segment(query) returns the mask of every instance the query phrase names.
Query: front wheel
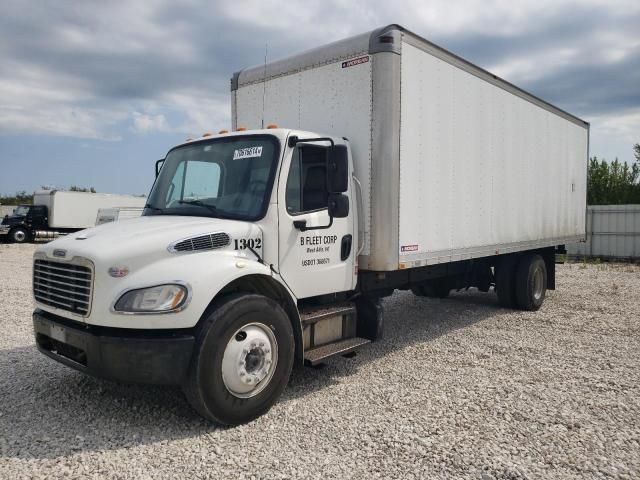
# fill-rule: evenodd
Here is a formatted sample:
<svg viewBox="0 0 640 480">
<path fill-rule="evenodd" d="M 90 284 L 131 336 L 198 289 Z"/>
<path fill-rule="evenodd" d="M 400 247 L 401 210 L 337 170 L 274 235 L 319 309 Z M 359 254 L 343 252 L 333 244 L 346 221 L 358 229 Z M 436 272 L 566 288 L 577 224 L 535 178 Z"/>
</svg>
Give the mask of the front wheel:
<svg viewBox="0 0 640 480">
<path fill-rule="evenodd" d="M 226 298 L 211 311 L 206 313 L 198 335 L 190 369 L 183 390 L 192 407 L 204 417 L 222 424 L 235 425 L 248 422 L 267 412 L 276 401 L 286 386 L 292 370 L 294 358 L 294 340 L 292 326 L 287 315 L 279 304 L 264 296 L 252 294 L 238 294 Z"/>
<path fill-rule="evenodd" d="M 28 234 L 27 230 L 21 227 L 20 227 L 13 229 L 10 233 L 10 237 L 13 243 L 25 243 L 28 239 Z"/>
</svg>

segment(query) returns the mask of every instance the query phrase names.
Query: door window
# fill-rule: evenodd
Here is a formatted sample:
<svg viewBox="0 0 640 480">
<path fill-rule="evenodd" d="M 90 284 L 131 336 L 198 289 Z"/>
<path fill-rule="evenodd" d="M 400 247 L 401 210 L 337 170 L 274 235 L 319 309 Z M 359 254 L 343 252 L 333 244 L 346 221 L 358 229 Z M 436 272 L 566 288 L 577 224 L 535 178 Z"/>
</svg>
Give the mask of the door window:
<svg viewBox="0 0 640 480">
<path fill-rule="evenodd" d="M 325 209 L 328 205 L 326 161 L 327 149 L 323 147 L 313 146 L 304 146 L 295 149 L 293 153 L 286 188 L 286 205 L 288 213 L 292 215 Z"/>
</svg>

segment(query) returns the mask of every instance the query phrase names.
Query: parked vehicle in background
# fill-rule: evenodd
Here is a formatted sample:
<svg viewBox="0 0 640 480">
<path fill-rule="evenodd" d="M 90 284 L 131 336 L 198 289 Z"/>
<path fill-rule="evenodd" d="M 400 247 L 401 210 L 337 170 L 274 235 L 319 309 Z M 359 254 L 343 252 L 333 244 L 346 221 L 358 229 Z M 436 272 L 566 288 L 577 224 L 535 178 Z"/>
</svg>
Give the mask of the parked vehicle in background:
<svg viewBox="0 0 640 480">
<path fill-rule="evenodd" d="M 82 372 L 122 381 L 180 385 L 192 406 L 204 417 L 226 424 L 244 423 L 266 412 L 285 388 L 295 361 L 314 365 L 351 352 L 383 336 L 382 299 L 401 288 L 422 296 L 446 297 L 451 290 L 475 287 L 486 292 L 494 285 L 502 306 L 527 310 L 540 309 L 547 289 L 555 289 L 555 253 L 569 243 L 584 239 L 589 124 L 438 47 L 395 24 L 279 61 L 236 73 L 232 80 L 233 132 L 208 133 L 170 149 L 159 171 L 142 217 L 73 234 L 38 249 L 34 258 L 34 326 L 38 348 L 46 355 Z M 54 281 L 60 271 L 74 281 L 62 289 Z"/>
<path fill-rule="evenodd" d="M 16 208 L 12 215 L 5 216 L 0 225 L 0 236 L 5 236 L 10 242 L 21 243 L 30 241 L 51 239 L 87 228 L 95 225 L 97 213 L 100 208 L 113 207 L 144 207 L 146 198 L 127 195 L 68 191 L 44 190 L 34 192 L 33 205 L 21 205 Z"/>
<path fill-rule="evenodd" d="M 115 208 L 102 208 L 98 210 L 95 225 L 97 226 L 106 223 L 140 217 L 143 211 L 143 207 L 117 207 Z"/>
</svg>

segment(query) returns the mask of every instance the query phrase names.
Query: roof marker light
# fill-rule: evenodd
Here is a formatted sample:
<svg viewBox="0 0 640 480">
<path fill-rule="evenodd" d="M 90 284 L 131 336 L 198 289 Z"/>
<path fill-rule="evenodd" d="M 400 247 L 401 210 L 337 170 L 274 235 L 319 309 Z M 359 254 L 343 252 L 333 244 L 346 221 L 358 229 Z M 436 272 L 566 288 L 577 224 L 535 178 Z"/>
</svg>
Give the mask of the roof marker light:
<svg viewBox="0 0 640 480">
<path fill-rule="evenodd" d="M 275 124 L 270 124 L 265 128 L 270 129 L 276 129 L 279 127 Z"/>
<path fill-rule="evenodd" d="M 221 134 L 225 134 L 229 133 L 229 131 L 225 129 L 220 130 L 218 133 Z"/>
<path fill-rule="evenodd" d="M 245 131 L 248 129 L 245 127 L 239 127 L 235 130 L 238 131 Z"/>
<path fill-rule="evenodd" d="M 210 132 L 205 132 L 202 136 L 203 138 L 208 137 L 214 135 Z"/>
</svg>

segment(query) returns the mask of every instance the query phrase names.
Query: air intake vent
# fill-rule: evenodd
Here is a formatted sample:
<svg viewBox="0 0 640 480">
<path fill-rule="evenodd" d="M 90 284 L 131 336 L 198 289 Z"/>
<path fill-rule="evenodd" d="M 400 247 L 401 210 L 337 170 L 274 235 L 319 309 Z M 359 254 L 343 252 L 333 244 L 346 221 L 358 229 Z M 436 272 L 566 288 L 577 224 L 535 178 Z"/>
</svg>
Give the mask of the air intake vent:
<svg viewBox="0 0 640 480">
<path fill-rule="evenodd" d="M 174 252 L 179 252 L 196 251 L 216 249 L 224 247 L 230 244 L 230 238 L 228 234 L 224 233 L 212 233 L 214 234 L 209 234 L 182 240 L 174 243 L 169 246 L 169 251 Z"/>
</svg>

